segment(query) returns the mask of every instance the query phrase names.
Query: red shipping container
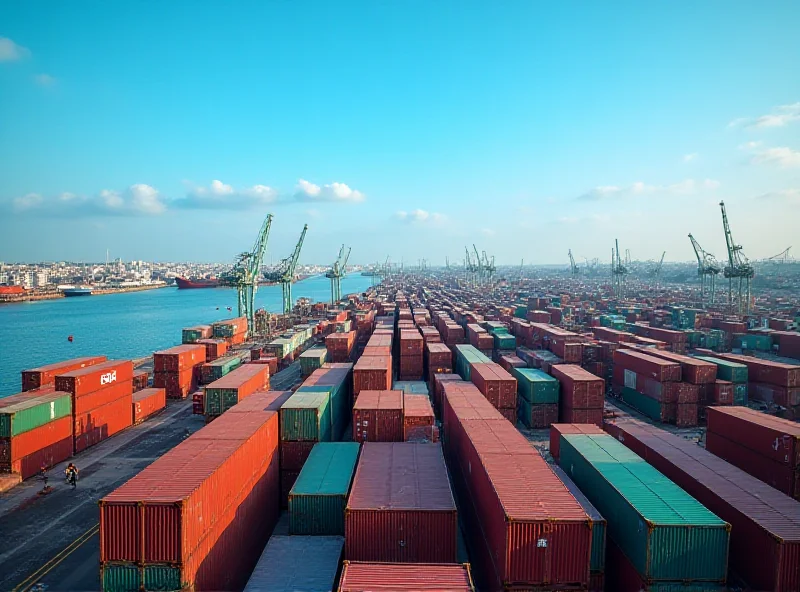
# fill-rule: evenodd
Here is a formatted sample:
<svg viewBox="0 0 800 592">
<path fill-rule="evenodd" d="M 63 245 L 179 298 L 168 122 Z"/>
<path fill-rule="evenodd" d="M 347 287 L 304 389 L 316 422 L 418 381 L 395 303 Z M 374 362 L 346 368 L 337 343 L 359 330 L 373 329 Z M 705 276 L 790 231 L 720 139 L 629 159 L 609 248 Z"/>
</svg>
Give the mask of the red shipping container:
<svg viewBox="0 0 800 592">
<path fill-rule="evenodd" d="M 665 360 L 630 349 L 617 349 L 613 355 L 613 360 L 615 367 L 620 367 L 631 370 L 645 377 L 653 379 L 659 382 L 668 382 L 673 381 L 677 382 L 681 380 L 682 370 L 679 364 Z"/>
<path fill-rule="evenodd" d="M 515 355 L 506 355 L 500 356 L 500 365 L 506 370 L 510 373 L 512 368 L 519 367 L 523 368 L 526 367 L 525 362 Z"/>
<path fill-rule="evenodd" d="M 348 560 L 408 563 L 451 563 L 457 561 L 457 511 L 440 445 L 397 442 L 388 443 L 365 442 L 362 447 L 345 512 L 345 555 Z"/>
<path fill-rule="evenodd" d="M 113 383 L 105 387 L 82 396 L 72 397 L 72 409 L 73 415 L 82 415 L 113 402 L 124 397 L 130 399 L 133 392 L 132 381 Z"/>
<path fill-rule="evenodd" d="M 578 409 L 567 407 L 563 407 L 561 411 L 560 421 L 581 424 L 594 424 L 601 427 L 603 422 L 604 408 L 587 409 Z"/>
<path fill-rule="evenodd" d="M 517 380 L 496 363 L 471 363 L 470 376 L 471 380 L 492 405 L 499 409 L 516 409 L 517 395 Z"/>
<path fill-rule="evenodd" d="M 443 394 L 443 383 L 450 381 L 457 381 L 461 382 L 463 380 L 460 375 L 451 373 L 443 373 L 437 374 L 433 377 L 433 387 L 432 392 L 435 411 L 441 414 L 441 410 Z"/>
<path fill-rule="evenodd" d="M 346 333 L 333 333 L 327 336 L 325 342 L 328 353 L 328 358 L 331 362 L 340 363 L 347 362 L 350 358 L 355 342 L 355 332 L 351 331 Z"/>
<path fill-rule="evenodd" d="M 212 361 L 224 355 L 228 349 L 228 343 L 223 339 L 202 339 L 197 341 L 197 344 L 202 344 L 206 350 L 206 362 Z"/>
<path fill-rule="evenodd" d="M 403 421 L 403 391 L 397 390 L 363 390 L 360 394 L 353 407 L 353 442 L 402 442 L 404 438 Z"/>
<path fill-rule="evenodd" d="M 392 358 L 389 356 L 362 356 L 356 363 L 353 369 L 353 393 L 355 398 L 363 390 L 390 390 L 392 386 Z"/>
<path fill-rule="evenodd" d="M 794 388 L 784 387 L 766 383 L 750 382 L 748 385 L 748 396 L 753 399 L 765 402 L 769 402 L 786 407 L 795 407 L 800 405 L 800 387 Z"/>
<path fill-rule="evenodd" d="M 602 572 L 591 572 L 589 581 L 588 592 L 605 592 L 605 574 Z"/>
<path fill-rule="evenodd" d="M 382 356 L 388 357 L 391 356 L 391 346 L 375 346 L 367 345 L 362 353 L 361 357 Z"/>
<path fill-rule="evenodd" d="M 278 516 L 279 477 L 277 448 L 278 442 L 278 415 L 273 411 L 258 412 L 225 414 L 196 433 L 150 465 L 135 477 L 100 501 L 100 545 L 101 563 L 113 561 L 141 564 L 168 563 L 180 569 L 180 581 L 195 590 L 241 590 Z"/>
<path fill-rule="evenodd" d="M 204 393 L 201 391 L 192 394 L 192 411 L 194 415 L 204 415 Z"/>
<path fill-rule="evenodd" d="M 166 407 L 166 392 L 164 388 L 152 388 L 148 389 L 144 389 L 133 394 L 132 399 L 132 418 L 133 424 L 137 424 Z"/>
<path fill-rule="evenodd" d="M 761 382 L 786 387 L 800 387 L 800 365 L 794 365 L 775 362 L 743 355 L 724 353 L 713 353 L 715 357 L 738 363 L 745 364 L 748 368 L 748 379 L 753 382 Z"/>
<path fill-rule="evenodd" d="M 453 564 L 371 563 L 345 561 L 342 572 L 339 592 L 393 592 L 413 590 L 415 592 L 475 592 L 469 564 L 458 565 Z"/>
<path fill-rule="evenodd" d="M 645 350 L 648 355 L 659 358 L 678 363 L 681 365 L 682 373 L 682 380 L 694 384 L 710 384 L 716 382 L 717 366 L 715 364 L 687 356 L 670 352 L 649 348 Z"/>
<path fill-rule="evenodd" d="M 145 370 L 141 370 L 137 371 L 134 371 L 133 376 L 132 382 L 133 382 L 132 386 L 135 393 L 136 392 L 148 388 L 149 378 L 149 373 Z"/>
<path fill-rule="evenodd" d="M 74 450 L 76 454 L 110 437 L 132 425 L 132 394 L 128 394 L 102 406 L 81 414 L 73 415 L 74 421 L 73 433 L 74 439 Z"/>
<path fill-rule="evenodd" d="M 404 441 L 432 441 L 433 437 L 432 427 L 435 425 L 435 418 L 429 397 L 425 395 L 404 394 L 403 403 Z"/>
<path fill-rule="evenodd" d="M 560 444 L 560 439 L 562 434 L 586 434 L 590 435 L 595 434 L 605 434 L 601 426 L 591 424 L 569 423 L 555 423 L 550 426 L 550 453 L 557 462 L 559 458 Z"/>
<path fill-rule="evenodd" d="M 690 441 L 641 422 L 625 417 L 603 423 L 605 429 L 715 514 L 731 524 L 729 560 L 731 568 L 754 589 L 782 592 L 791 592 L 800 588 L 800 502 L 792 499 Z"/>
<path fill-rule="evenodd" d="M 605 395 L 605 381 L 578 366 L 569 364 L 554 366 L 551 371 L 552 376 L 561 382 L 561 395 L 560 400 L 564 407 L 586 409 L 603 407 Z"/>
<path fill-rule="evenodd" d="M 186 344 L 155 352 L 153 356 L 155 372 L 175 372 L 187 369 L 206 362 L 206 349 L 204 344 Z"/>
<path fill-rule="evenodd" d="M 786 464 L 780 463 L 759 454 L 735 441 L 711 431 L 706 432 L 706 450 L 712 453 L 790 497 L 800 500 L 800 470 Z"/>
<path fill-rule="evenodd" d="M 302 469 L 316 442 L 312 441 L 280 441 L 280 450 L 281 470 L 293 473 L 299 473 Z"/>
<path fill-rule="evenodd" d="M 269 389 L 270 377 L 268 365 L 256 364 L 245 364 L 228 373 L 221 378 L 213 382 L 205 387 L 206 391 L 213 389 L 217 389 L 229 391 L 236 391 L 237 395 L 237 401 L 241 401 L 255 392 Z"/>
<path fill-rule="evenodd" d="M 423 357 L 422 355 L 415 356 L 405 355 L 401 355 L 399 362 L 399 380 L 421 380 L 424 374 Z"/>
<path fill-rule="evenodd" d="M 721 380 L 716 380 L 713 392 L 713 403 L 719 405 L 731 405 L 733 402 L 734 386 L 732 382 Z"/>
<path fill-rule="evenodd" d="M 698 407 L 696 403 L 678 403 L 676 406 L 676 411 L 675 422 L 677 427 L 690 427 L 698 425 Z"/>
<path fill-rule="evenodd" d="M 111 384 L 125 382 L 131 382 L 133 377 L 133 363 L 129 361 L 108 361 L 93 365 L 79 370 L 75 370 L 56 376 L 55 381 L 56 390 L 70 393 L 78 397 L 91 393 Z"/>
<path fill-rule="evenodd" d="M 499 413 L 508 421 L 513 425 L 516 426 L 517 421 L 518 417 L 518 410 L 515 408 L 502 408 L 498 409 Z"/>
<path fill-rule="evenodd" d="M 190 392 L 194 391 L 197 387 L 197 377 L 194 369 L 190 368 L 176 373 L 170 372 L 160 372 L 154 373 L 153 382 L 153 386 L 157 388 L 165 388 L 167 397 L 171 399 L 183 399 L 187 397 Z"/>
<path fill-rule="evenodd" d="M 0 471 L 20 472 L 9 468 L 11 464 L 35 453 L 48 446 L 59 443 L 63 439 L 72 437 L 72 418 L 68 416 L 57 419 L 12 437 L 0 439 L 2 450 L 0 450 Z M 34 472 L 39 472 L 40 466 Z"/>
<path fill-rule="evenodd" d="M 412 329 L 408 330 L 400 330 L 399 349 L 401 358 L 404 356 L 422 357 L 424 353 L 424 341 L 421 335 L 417 329 Z"/>
<path fill-rule="evenodd" d="M 429 367 L 447 367 L 452 368 L 452 352 L 447 345 L 440 343 L 428 343 L 426 347 L 427 363 Z"/>
<path fill-rule="evenodd" d="M 530 406 L 531 412 L 530 421 L 523 421 L 533 429 L 540 429 L 549 428 L 553 423 L 557 423 L 559 421 L 558 404 L 535 404 Z"/>
<path fill-rule="evenodd" d="M 58 375 L 90 366 L 102 363 L 107 360 L 106 356 L 95 356 L 91 357 L 76 358 L 48 365 L 33 369 L 22 371 L 22 391 L 26 391 L 54 384 L 55 378 Z"/>
<path fill-rule="evenodd" d="M 744 407 L 712 408 L 707 411 L 708 433 L 713 432 L 753 451 L 769 460 L 794 468 L 800 468 L 800 424 L 772 416 Z"/>
</svg>

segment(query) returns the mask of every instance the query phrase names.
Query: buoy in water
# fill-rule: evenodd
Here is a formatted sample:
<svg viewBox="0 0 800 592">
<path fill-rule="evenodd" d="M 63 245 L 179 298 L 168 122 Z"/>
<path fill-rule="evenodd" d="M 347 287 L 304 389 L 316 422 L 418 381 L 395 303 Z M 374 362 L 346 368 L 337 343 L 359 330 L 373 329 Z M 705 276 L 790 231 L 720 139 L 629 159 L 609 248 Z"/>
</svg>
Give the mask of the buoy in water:
<svg viewBox="0 0 800 592">
<path fill-rule="evenodd" d="M 219 310 L 219 307 L 216 307 L 216 310 Z"/>
<path fill-rule="evenodd" d="M 228 311 L 231 311 L 232 309 L 229 305 L 227 308 Z"/>
<path fill-rule="evenodd" d="M 69 335 L 68 337 L 68 341 L 71 342 L 73 342 L 74 338 L 73 339 L 73 335 Z"/>
</svg>

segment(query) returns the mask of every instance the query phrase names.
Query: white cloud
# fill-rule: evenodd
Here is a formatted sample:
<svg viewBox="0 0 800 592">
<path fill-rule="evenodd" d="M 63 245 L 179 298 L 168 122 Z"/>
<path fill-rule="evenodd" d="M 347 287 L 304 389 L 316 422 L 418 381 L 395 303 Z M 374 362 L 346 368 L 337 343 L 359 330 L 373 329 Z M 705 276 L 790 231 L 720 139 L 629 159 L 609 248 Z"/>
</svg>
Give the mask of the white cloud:
<svg viewBox="0 0 800 592">
<path fill-rule="evenodd" d="M 56 78 L 45 73 L 42 73 L 34 76 L 34 81 L 39 85 L 43 87 L 51 87 L 55 86 L 57 82 Z"/>
<path fill-rule="evenodd" d="M 561 223 L 564 224 L 575 224 L 579 222 L 579 219 L 576 217 L 560 217 L 556 220 Z"/>
<path fill-rule="evenodd" d="M 15 210 L 22 211 L 38 207 L 43 202 L 43 198 L 40 194 L 30 193 L 23 196 L 15 198 L 13 201 L 13 206 Z"/>
<path fill-rule="evenodd" d="M 395 217 L 400 221 L 411 224 L 436 224 L 444 222 L 447 218 L 442 214 L 428 211 L 421 209 L 416 209 L 409 212 L 403 211 L 402 210 L 395 213 Z"/>
<path fill-rule="evenodd" d="M 778 200 L 793 204 L 800 204 L 800 189 L 787 189 L 767 193 L 756 197 L 759 200 Z"/>
<path fill-rule="evenodd" d="M 237 210 L 263 206 L 277 202 L 279 195 L 278 191 L 266 185 L 260 184 L 240 189 L 216 179 L 207 187 L 203 186 L 190 187 L 185 198 L 174 201 L 175 206 L 193 209 L 226 209 Z"/>
<path fill-rule="evenodd" d="M 150 185 L 144 184 L 135 184 L 130 188 L 131 200 L 131 204 L 134 209 L 147 214 L 161 214 L 166 210 L 166 206 L 162 200 L 158 191 Z"/>
<path fill-rule="evenodd" d="M 800 120 L 800 101 L 792 104 L 782 105 L 774 108 L 772 113 L 753 118 L 739 118 L 735 119 L 728 124 L 728 127 L 745 127 L 751 129 L 763 129 L 768 128 L 783 127 L 792 122 Z"/>
<path fill-rule="evenodd" d="M 37 215 L 55 217 L 68 217 L 102 215 L 155 215 L 163 213 L 167 208 L 158 191 L 147 184 L 136 184 L 123 191 L 105 189 L 92 196 L 81 195 L 65 191 L 53 197 L 45 197 L 39 194 L 32 193 L 12 200 L 12 209 L 17 212 L 36 212 Z"/>
<path fill-rule="evenodd" d="M 322 201 L 345 202 L 359 202 L 364 201 L 365 197 L 362 193 L 349 187 L 348 185 L 338 182 L 327 184 L 321 187 L 304 179 L 299 179 L 296 187 L 295 198 L 302 201 Z"/>
<path fill-rule="evenodd" d="M 667 186 L 655 185 L 650 185 L 640 181 L 635 182 L 628 186 L 598 186 L 578 197 L 579 200 L 592 201 L 638 197 L 648 195 L 687 195 L 695 193 L 699 190 L 713 190 L 719 187 L 720 183 L 716 180 L 706 179 L 701 182 L 691 179 L 686 179 Z"/>
<path fill-rule="evenodd" d="M 686 163 L 696 160 L 699 155 L 698 153 L 688 153 L 690 154 L 685 154 L 683 157 L 683 161 Z"/>
<path fill-rule="evenodd" d="M 753 164 L 773 164 L 785 168 L 791 168 L 800 167 L 800 152 L 787 147 L 776 147 L 766 149 L 757 153 L 752 159 Z"/>
<path fill-rule="evenodd" d="M 108 208 L 115 209 L 121 208 L 124 204 L 124 200 L 118 191 L 108 190 L 102 190 L 99 195 L 99 196 L 102 201 Z"/>
<path fill-rule="evenodd" d="M 30 51 L 26 48 L 17 44 L 9 38 L 4 37 L 0 37 L 0 62 L 11 61 L 17 61 L 27 57 L 30 55 Z"/>
</svg>

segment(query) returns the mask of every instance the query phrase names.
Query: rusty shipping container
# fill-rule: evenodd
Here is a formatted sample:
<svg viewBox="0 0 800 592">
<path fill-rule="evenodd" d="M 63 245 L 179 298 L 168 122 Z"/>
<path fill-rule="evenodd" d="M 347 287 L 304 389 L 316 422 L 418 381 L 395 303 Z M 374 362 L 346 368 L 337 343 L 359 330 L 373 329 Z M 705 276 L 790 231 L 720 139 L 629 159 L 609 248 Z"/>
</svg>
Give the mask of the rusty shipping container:
<svg viewBox="0 0 800 592">
<path fill-rule="evenodd" d="M 339 592 L 397 592 L 401 590 L 419 592 L 475 592 L 469 564 L 372 563 L 344 561 Z"/>
<path fill-rule="evenodd" d="M 492 405 L 499 409 L 516 409 L 517 403 L 517 380 L 497 363 L 472 363 L 470 375 L 471 380 Z"/>
<path fill-rule="evenodd" d="M 345 557 L 352 561 L 369 561 L 407 563 L 448 563 L 457 561 L 457 511 L 440 445 L 434 444 L 365 442 L 363 446 L 345 512 Z"/>
<path fill-rule="evenodd" d="M 430 399 L 427 395 L 408 394 L 404 394 L 403 403 L 404 441 L 419 442 L 435 442 L 434 436 L 435 418 Z"/>
<path fill-rule="evenodd" d="M 659 382 L 677 382 L 681 380 L 681 367 L 678 363 L 665 360 L 658 358 L 636 351 L 628 349 L 617 349 L 613 355 L 613 361 L 615 365 L 615 370 L 618 367 L 635 372 L 645 377 L 653 379 Z"/>
<path fill-rule="evenodd" d="M 194 367 L 207 361 L 205 344 L 188 344 L 173 347 L 165 350 L 154 352 L 153 356 L 155 372 L 176 372 Z"/>
<path fill-rule="evenodd" d="M 560 382 L 561 388 L 561 395 L 559 400 L 563 407 L 579 409 L 602 408 L 604 404 L 605 392 L 605 380 L 590 373 L 577 365 L 564 364 L 552 367 L 552 376 Z"/>
<path fill-rule="evenodd" d="M 55 383 L 56 390 L 70 393 L 77 398 L 116 383 L 131 382 L 133 377 L 133 363 L 129 361 L 107 361 L 77 370 L 73 370 L 56 376 Z"/>
<path fill-rule="evenodd" d="M 154 373 L 153 382 L 153 386 L 157 388 L 165 388 L 167 397 L 171 399 L 184 399 L 197 388 L 197 374 L 194 368 L 190 368 L 177 372 L 160 372 Z"/>
<path fill-rule="evenodd" d="M 366 390 L 361 392 L 353 407 L 353 442 L 402 442 L 404 438 L 403 404 L 404 394 L 402 390 Z"/>
<path fill-rule="evenodd" d="M 731 524 L 729 563 L 731 570 L 756 590 L 780 592 L 792 592 L 800 589 L 800 502 L 792 499 L 692 442 L 631 418 L 621 417 L 604 424 L 605 429 L 719 517 Z"/>
<path fill-rule="evenodd" d="M 795 468 L 800 468 L 800 424 L 772 416 L 744 407 L 712 408 L 707 411 L 708 432 L 713 432 L 725 437 L 775 462 Z"/>
<path fill-rule="evenodd" d="M 90 357 L 77 358 L 55 363 L 37 368 L 22 371 L 22 391 L 27 391 L 49 385 L 53 385 L 57 375 L 75 370 L 79 370 L 86 367 L 102 363 L 107 360 L 106 356 L 94 356 Z"/>
<path fill-rule="evenodd" d="M 392 360 L 391 356 L 362 356 L 355 364 L 353 370 L 353 391 L 354 397 L 358 397 L 359 393 L 364 390 L 390 390 L 392 383 Z"/>
<path fill-rule="evenodd" d="M 145 370 L 135 370 L 133 374 L 133 380 L 132 378 L 134 392 L 142 390 L 148 388 L 149 380 L 149 373 Z"/>
<path fill-rule="evenodd" d="M 137 424 L 162 410 L 166 407 L 166 391 L 162 388 L 150 388 L 135 392 L 132 397 L 132 420 L 133 424 Z"/>
</svg>

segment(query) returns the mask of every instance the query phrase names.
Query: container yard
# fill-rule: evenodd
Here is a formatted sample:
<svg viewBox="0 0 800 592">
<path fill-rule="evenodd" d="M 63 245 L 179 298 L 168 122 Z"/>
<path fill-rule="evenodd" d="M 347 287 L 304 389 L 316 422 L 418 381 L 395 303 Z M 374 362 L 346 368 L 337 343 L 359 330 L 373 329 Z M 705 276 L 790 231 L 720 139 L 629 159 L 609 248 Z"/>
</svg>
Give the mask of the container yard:
<svg viewBox="0 0 800 592">
<path fill-rule="evenodd" d="M 54 585 L 54 573 L 72 589 L 127 590 L 536 591 L 637 592 L 644 590 L 797 592 L 800 588 L 800 411 L 800 363 L 765 351 L 733 347 L 749 318 L 686 305 L 679 292 L 654 304 L 642 297 L 615 298 L 602 283 L 560 278 L 517 278 L 479 286 L 458 273 L 400 274 L 269 334 L 249 333 L 247 318 L 187 327 L 174 339 L 182 343 L 137 361 L 93 357 L 60 361 L 20 373 L 20 393 L 0 400 L 0 470 L 6 492 L 0 498 L 0 525 L 12 546 L 0 550 L 1 588 L 26 590 L 38 583 Z M 75 493 L 64 485 L 59 473 L 70 460 L 82 469 Z M 69 529 L 60 517 L 72 494 L 80 499 Z M 793 313 L 780 326 L 782 343 L 792 343 Z M 32 533 L 30 525 L 44 521 L 42 533 Z"/>
</svg>

